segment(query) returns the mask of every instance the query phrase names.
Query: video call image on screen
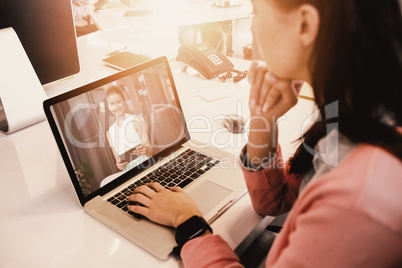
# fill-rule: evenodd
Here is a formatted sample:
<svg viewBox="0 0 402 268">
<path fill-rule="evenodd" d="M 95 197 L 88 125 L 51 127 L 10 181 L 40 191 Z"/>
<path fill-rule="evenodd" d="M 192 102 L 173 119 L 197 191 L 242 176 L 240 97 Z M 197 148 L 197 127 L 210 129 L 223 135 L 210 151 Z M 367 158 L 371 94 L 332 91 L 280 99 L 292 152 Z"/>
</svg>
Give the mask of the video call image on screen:
<svg viewBox="0 0 402 268">
<path fill-rule="evenodd" d="M 181 111 L 177 108 L 177 104 L 165 65 L 160 64 L 105 85 L 52 106 L 51 110 L 62 138 L 65 147 L 84 195 L 86 196 L 96 190 L 110 182 L 125 172 L 142 163 L 152 156 L 181 140 L 185 137 L 185 133 Z"/>
</svg>

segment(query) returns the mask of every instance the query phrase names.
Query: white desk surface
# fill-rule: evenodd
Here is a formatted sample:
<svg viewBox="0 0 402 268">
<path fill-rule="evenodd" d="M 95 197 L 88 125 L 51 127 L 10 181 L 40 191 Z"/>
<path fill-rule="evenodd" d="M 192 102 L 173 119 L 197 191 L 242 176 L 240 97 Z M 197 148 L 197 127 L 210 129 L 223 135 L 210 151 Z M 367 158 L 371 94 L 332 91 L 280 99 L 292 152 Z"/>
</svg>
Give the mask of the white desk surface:
<svg viewBox="0 0 402 268">
<path fill-rule="evenodd" d="M 164 261 L 160 261 L 85 213 L 78 201 L 47 122 L 44 121 L 7 136 L 0 135 L 0 237 L 1 244 L 0 257 L 0 267 L 113 267 L 121 264 L 127 267 L 181 267 L 181 262 L 174 258 Z M 204 80 L 193 74 L 183 73 L 176 65 L 172 64 L 176 85 L 192 138 L 207 142 L 233 153 L 238 153 L 247 140 L 247 135 L 231 134 L 222 127 L 221 120 L 224 115 L 232 113 L 242 115 L 245 119 L 249 118 L 248 102 L 249 86 L 246 80 L 236 84 L 230 81 L 223 83 L 218 80 Z M 103 65 L 100 59 L 108 52 L 120 44 L 110 40 L 102 39 L 102 35 L 96 34 L 78 39 L 81 67 L 81 72 L 71 78 L 49 84 L 44 87 L 49 97 L 69 90 L 117 71 Z M 215 233 L 221 235 L 234 249 L 263 218 L 252 210 L 250 198 L 246 195 L 212 224 Z M 279 138 L 285 155 L 290 155 L 295 149 L 290 143 L 300 136 L 313 109 L 313 102 L 301 98 L 299 103 L 285 115 L 279 124 Z M 218 101 L 208 102 L 198 97 L 211 91 L 216 91 L 218 95 L 226 97 Z M 237 68 L 243 70 L 248 69 L 249 61 L 231 59 Z M 272 217 L 266 217 L 265 223 L 271 221 Z"/>
<path fill-rule="evenodd" d="M 119 8 L 99 11 L 94 13 L 92 17 L 96 25 L 103 31 L 114 31 L 137 32 L 158 30 L 162 27 L 172 27 L 176 29 L 181 26 L 193 25 L 221 21 L 234 20 L 248 18 L 252 17 L 252 5 L 250 0 L 239 0 L 240 5 L 227 8 L 222 8 L 213 6 L 214 1 L 198 1 L 202 3 L 191 5 L 177 5 L 180 1 L 165 1 L 166 4 L 156 9 L 152 15 L 144 16 L 138 16 L 124 17 L 129 8 Z M 185 0 L 180 3 L 186 3 Z"/>
</svg>

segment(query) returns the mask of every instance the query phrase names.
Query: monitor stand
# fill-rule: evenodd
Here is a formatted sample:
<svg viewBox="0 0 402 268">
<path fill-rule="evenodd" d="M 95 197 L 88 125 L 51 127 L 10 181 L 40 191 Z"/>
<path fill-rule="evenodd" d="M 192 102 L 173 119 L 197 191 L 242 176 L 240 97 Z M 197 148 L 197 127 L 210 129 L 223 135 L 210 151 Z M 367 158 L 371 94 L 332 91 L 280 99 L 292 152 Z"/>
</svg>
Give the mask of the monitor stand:
<svg viewBox="0 0 402 268">
<path fill-rule="evenodd" d="M 0 29 L 0 42 L 2 45 L 0 52 L 0 108 L 0 131 L 6 134 L 14 132 L 36 123 L 44 120 L 45 116 L 43 108 L 43 102 L 46 98 L 45 92 L 18 37 L 13 28 Z"/>
</svg>

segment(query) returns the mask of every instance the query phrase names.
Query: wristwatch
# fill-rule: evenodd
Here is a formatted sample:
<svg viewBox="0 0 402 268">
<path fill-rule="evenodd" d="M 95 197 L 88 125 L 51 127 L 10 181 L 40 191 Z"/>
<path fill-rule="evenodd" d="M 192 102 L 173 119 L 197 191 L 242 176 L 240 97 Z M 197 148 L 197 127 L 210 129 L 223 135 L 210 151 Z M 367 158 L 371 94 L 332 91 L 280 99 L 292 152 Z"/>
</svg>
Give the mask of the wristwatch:
<svg viewBox="0 0 402 268">
<path fill-rule="evenodd" d="M 194 216 L 189 219 L 178 226 L 176 232 L 175 239 L 178 246 L 173 249 L 173 252 L 177 254 L 177 255 L 181 255 L 180 254 L 181 249 L 185 243 L 194 238 L 198 237 L 202 235 L 207 231 L 209 231 L 213 233 L 212 229 L 209 225 L 205 220 L 204 218 L 198 216 Z"/>
</svg>

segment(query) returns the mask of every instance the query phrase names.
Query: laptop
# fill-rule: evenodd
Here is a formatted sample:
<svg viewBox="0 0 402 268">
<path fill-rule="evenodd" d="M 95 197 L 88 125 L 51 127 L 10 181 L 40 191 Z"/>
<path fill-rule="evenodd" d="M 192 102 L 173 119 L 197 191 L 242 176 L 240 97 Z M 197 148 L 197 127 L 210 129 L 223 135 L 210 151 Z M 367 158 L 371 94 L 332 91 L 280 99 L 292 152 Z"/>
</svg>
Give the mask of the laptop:
<svg viewBox="0 0 402 268">
<path fill-rule="evenodd" d="M 127 210 L 127 198 L 136 187 L 156 180 L 166 188 L 179 186 L 189 193 L 197 203 L 206 220 L 211 223 L 246 193 L 246 186 L 236 158 L 232 154 L 191 139 L 188 130 L 167 58 L 160 57 L 130 68 L 44 101 L 44 110 L 79 200 L 87 213 L 158 258 L 167 259 L 175 246 L 175 229 L 154 223 L 139 215 Z M 141 155 L 125 165 L 118 161 L 118 153 L 111 139 L 119 135 L 113 133 L 116 128 L 116 115 L 112 113 L 112 107 L 120 106 L 125 112 L 125 118 L 130 118 L 127 124 L 123 123 L 119 133 L 125 133 L 120 140 L 127 139 L 125 147 L 138 146 L 138 142 L 131 133 L 134 125 L 142 126 L 141 141 L 143 146 L 151 148 L 151 155 Z M 124 104 L 113 103 L 105 97 L 111 87 L 118 88 L 124 95 Z"/>
</svg>

